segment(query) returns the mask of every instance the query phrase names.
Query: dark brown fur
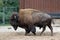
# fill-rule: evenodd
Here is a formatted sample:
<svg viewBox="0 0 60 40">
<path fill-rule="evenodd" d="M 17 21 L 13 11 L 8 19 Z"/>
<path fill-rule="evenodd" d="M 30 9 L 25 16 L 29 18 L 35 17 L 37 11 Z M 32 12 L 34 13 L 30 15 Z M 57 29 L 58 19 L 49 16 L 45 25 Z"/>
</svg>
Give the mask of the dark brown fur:
<svg viewBox="0 0 60 40">
<path fill-rule="evenodd" d="M 19 12 L 18 17 L 19 15 L 18 22 L 18 26 L 19 26 L 25 29 L 26 30 L 26 34 L 29 33 L 31 30 L 35 35 L 36 28 L 35 30 L 35 26 L 37 26 L 41 28 L 43 28 L 43 30 L 40 35 L 45 31 L 47 25 L 49 27 L 51 31 L 51 35 L 53 35 L 53 29 L 51 25 L 52 20 L 51 16 L 46 13 L 38 11 L 39 10 L 31 9 L 20 9 Z M 14 15 L 14 14 L 13 13 L 13 15 Z M 28 29 L 28 32 L 27 31 Z"/>
<path fill-rule="evenodd" d="M 43 28 L 43 32 L 42 30 L 41 35 L 44 31 L 47 25 L 49 27 L 51 31 L 51 35 L 53 35 L 53 29 L 51 25 L 52 20 L 51 16 L 44 12 L 39 11 L 34 9 L 21 9 L 23 10 L 20 9 L 19 13 L 19 17 L 22 24 L 25 24 L 31 27 L 35 27 L 33 26 L 35 25 L 40 27 L 42 24 Z M 38 26 L 38 24 L 39 24 L 39 25 Z"/>
</svg>

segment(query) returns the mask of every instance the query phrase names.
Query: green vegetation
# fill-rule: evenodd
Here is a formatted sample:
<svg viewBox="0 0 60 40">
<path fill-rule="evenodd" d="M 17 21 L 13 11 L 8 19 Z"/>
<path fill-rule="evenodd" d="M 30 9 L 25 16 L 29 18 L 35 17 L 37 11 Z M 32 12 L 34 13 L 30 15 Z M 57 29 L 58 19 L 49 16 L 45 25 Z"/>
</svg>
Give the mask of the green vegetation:
<svg viewBox="0 0 60 40">
<path fill-rule="evenodd" d="M 0 24 L 9 24 L 9 19 L 12 14 L 12 12 L 15 12 L 13 11 L 18 12 L 19 8 L 19 0 L 0 0 Z"/>
<path fill-rule="evenodd" d="M 12 26 L 9 24 L 3 24 L 5 25 L 1 24 L 0 25 L 1 26 Z"/>
</svg>

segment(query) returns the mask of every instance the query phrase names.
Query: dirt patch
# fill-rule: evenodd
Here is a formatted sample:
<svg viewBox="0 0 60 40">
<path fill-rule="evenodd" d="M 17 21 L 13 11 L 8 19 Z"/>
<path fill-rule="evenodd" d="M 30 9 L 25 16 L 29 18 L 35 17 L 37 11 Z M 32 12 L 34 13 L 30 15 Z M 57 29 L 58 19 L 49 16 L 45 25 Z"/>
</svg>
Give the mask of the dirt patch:
<svg viewBox="0 0 60 40">
<path fill-rule="evenodd" d="M 50 36 L 50 33 L 48 32 L 43 33 L 40 37 L 40 32 L 37 32 L 37 36 L 36 34 L 35 36 L 31 33 L 27 36 L 24 35 L 24 32 L 19 32 L 21 33 L 17 32 L 1 32 L 0 35 L 0 40 L 60 40 L 60 33 L 54 33 L 54 36 Z"/>
</svg>

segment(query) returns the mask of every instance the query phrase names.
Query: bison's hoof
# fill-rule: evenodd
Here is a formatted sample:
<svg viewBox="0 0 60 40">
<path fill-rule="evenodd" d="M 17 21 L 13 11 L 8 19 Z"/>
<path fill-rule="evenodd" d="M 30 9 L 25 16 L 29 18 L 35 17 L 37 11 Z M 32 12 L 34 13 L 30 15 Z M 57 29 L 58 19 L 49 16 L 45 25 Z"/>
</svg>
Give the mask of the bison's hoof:
<svg viewBox="0 0 60 40">
<path fill-rule="evenodd" d="M 33 34 L 36 35 L 35 31 Z"/>
<path fill-rule="evenodd" d="M 25 33 L 25 36 L 29 35 L 27 34 L 29 33 Z"/>
<path fill-rule="evenodd" d="M 40 33 L 40 37 L 42 34 L 43 33 Z"/>
<path fill-rule="evenodd" d="M 40 35 L 41 37 L 41 34 Z"/>
</svg>

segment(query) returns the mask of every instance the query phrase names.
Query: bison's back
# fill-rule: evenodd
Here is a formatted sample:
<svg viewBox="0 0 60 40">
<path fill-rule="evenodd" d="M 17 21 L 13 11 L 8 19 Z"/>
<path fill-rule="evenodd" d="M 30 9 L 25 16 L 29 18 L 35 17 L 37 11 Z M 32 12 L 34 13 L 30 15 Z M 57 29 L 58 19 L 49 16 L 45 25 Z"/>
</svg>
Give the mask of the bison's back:
<svg viewBox="0 0 60 40">
<path fill-rule="evenodd" d="M 46 13 L 42 12 L 35 12 L 37 13 L 32 13 L 32 17 L 34 22 L 37 22 L 42 21 L 40 22 L 45 21 L 48 19 L 51 19 L 51 16 Z"/>
<path fill-rule="evenodd" d="M 40 12 L 38 10 L 32 9 L 20 9 L 19 12 L 19 18 L 21 22 L 28 24 L 28 23 L 32 23 L 33 22 L 32 17 L 32 13 L 35 12 Z"/>
<path fill-rule="evenodd" d="M 19 18 L 22 24 L 23 23 L 28 24 L 32 23 L 36 23 L 40 21 L 44 21 L 51 18 L 51 16 L 44 12 L 39 11 L 34 9 L 20 9 L 19 12 Z"/>
</svg>

